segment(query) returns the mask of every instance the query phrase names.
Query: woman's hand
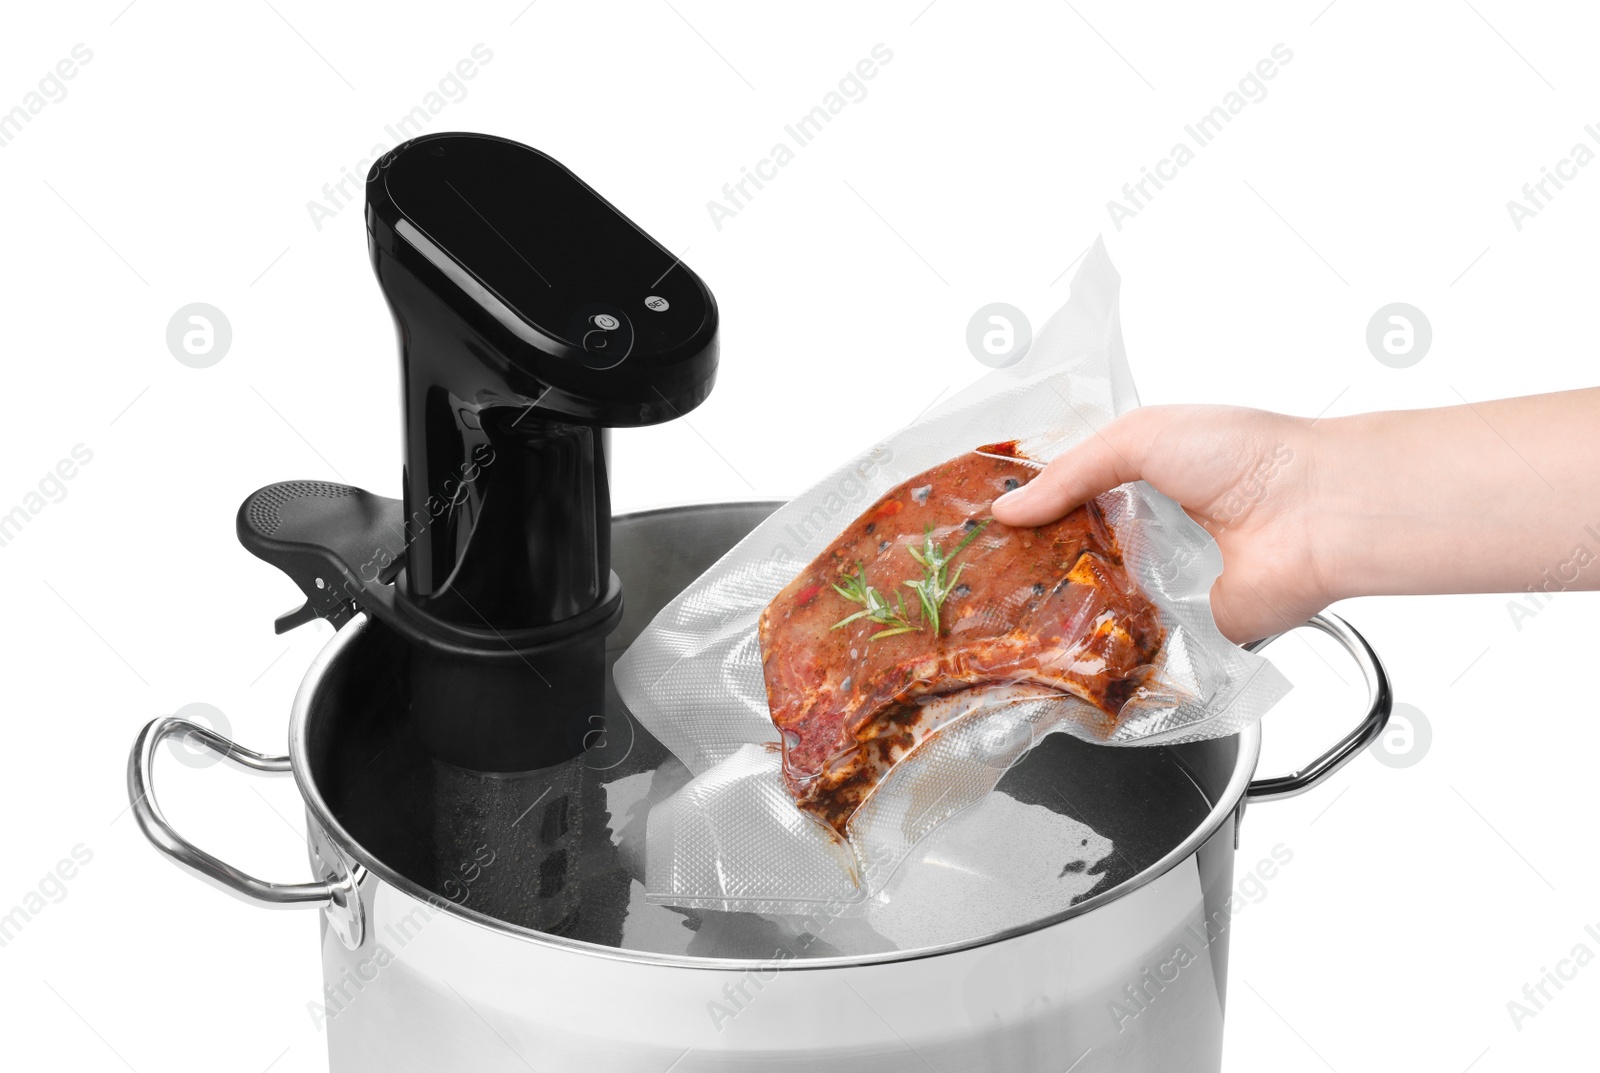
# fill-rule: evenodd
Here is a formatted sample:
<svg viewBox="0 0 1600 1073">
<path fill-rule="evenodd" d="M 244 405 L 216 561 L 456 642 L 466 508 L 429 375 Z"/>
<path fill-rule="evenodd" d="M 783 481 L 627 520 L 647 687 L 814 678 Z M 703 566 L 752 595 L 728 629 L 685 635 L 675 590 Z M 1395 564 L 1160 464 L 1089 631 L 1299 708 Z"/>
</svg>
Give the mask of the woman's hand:
<svg viewBox="0 0 1600 1073">
<path fill-rule="evenodd" d="M 1239 643 L 1293 628 L 1333 600 L 1318 553 L 1314 488 L 1317 465 L 1315 422 L 1256 410 L 1216 406 L 1145 407 L 1126 414 L 1050 463 L 1031 483 L 995 501 L 995 519 L 1007 525 L 1036 525 L 1052 521 L 1089 499 L 1120 484 L 1140 478 L 1174 500 L 1211 533 L 1222 549 L 1224 570 L 1211 592 L 1213 614 L 1224 635 Z"/>
<path fill-rule="evenodd" d="M 993 515 L 1005 525 L 1041 525 L 1120 483 L 1141 478 L 1173 499 L 1210 531 L 1222 549 L 1224 568 L 1211 593 L 1213 613 L 1222 632 L 1238 643 L 1293 627 L 1334 600 L 1360 595 L 1501 592 L 1545 594 L 1600 585 L 1600 388 L 1425 410 L 1382 412 L 1316 421 L 1220 405 L 1146 407 L 1123 416 L 1055 460 L 1032 482 L 996 501 Z"/>
</svg>

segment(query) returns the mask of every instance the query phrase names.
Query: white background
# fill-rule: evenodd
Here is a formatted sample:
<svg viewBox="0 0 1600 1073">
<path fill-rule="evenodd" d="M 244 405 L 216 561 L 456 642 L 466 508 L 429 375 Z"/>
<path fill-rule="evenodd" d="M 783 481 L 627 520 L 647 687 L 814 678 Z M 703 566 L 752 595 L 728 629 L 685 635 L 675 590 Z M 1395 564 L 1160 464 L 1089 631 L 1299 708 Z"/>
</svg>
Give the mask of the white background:
<svg viewBox="0 0 1600 1073">
<path fill-rule="evenodd" d="M 489 131 L 538 146 L 571 167 L 701 273 L 722 306 L 723 361 L 714 397 L 685 421 L 617 435 L 616 508 L 791 493 L 983 371 L 963 344 L 968 316 L 991 300 L 1015 303 L 1039 323 L 1065 299 L 1074 258 L 1102 230 L 1125 280 L 1125 338 L 1145 401 L 1226 401 L 1309 415 L 1448 404 L 1592 384 L 1600 167 L 1587 168 L 1519 232 L 1505 206 L 1600 122 L 1592 10 L 1500 0 L 1213 5 L 938 1 L 738 5 L 701 0 L 423 5 L 110 1 L 7 8 L 0 38 L 0 109 L 10 109 L 79 42 L 94 58 L 0 153 L 6 364 L 0 514 L 17 505 L 80 442 L 94 458 L 0 555 L 6 708 L 0 912 L 18 902 L 79 842 L 94 858 L 0 953 L 0 1051 L 13 1069 L 323 1070 L 324 1044 L 305 1007 L 320 991 L 315 912 L 264 913 L 224 897 L 162 862 L 123 812 L 125 752 L 142 723 L 196 701 L 218 706 L 242 744 L 279 750 L 297 680 L 329 632 L 322 624 L 276 638 L 269 623 L 297 597 L 290 582 L 237 547 L 233 511 L 259 485 L 290 478 L 329 478 L 399 495 L 395 336 L 368 267 L 358 207 L 314 225 L 307 208 L 480 42 L 494 55 L 429 128 Z M 1517 627 L 1502 596 L 1371 600 L 1341 608 L 1389 661 L 1402 700 L 1426 714 L 1433 744 L 1415 766 L 1394 769 L 1365 754 L 1318 793 L 1249 811 L 1240 869 L 1285 843 L 1295 856 L 1234 928 L 1226 1069 L 1506 1071 L 1591 1065 L 1600 967 L 1590 966 L 1519 1030 L 1506 1004 L 1600 925 L 1600 868 L 1595 861 L 1594 596 L 1568 593 Z M 293 786 L 172 764 L 162 794 L 178 826 L 257 875 L 298 880 L 307 871 Z M 1276 649 L 1299 690 L 1268 722 L 1265 768 L 1289 769 L 1339 733 L 1357 698 L 1307 646 L 1287 639 Z M 1115 229 L 1105 207 L 1281 41 L 1294 59 L 1145 210 Z M 880 41 L 894 58 L 799 157 L 719 231 L 705 208 Z M 1412 369 L 1385 368 L 1365 348 L 1367 318 L 1394 300 L 1418 305 L 1433 323 L 1433 349 Z M 232 349 L 210 369 L 180 366 L 164 343 L 168 317 L 196 300 L 220 307 L 233 325 Z"/>
</svg>

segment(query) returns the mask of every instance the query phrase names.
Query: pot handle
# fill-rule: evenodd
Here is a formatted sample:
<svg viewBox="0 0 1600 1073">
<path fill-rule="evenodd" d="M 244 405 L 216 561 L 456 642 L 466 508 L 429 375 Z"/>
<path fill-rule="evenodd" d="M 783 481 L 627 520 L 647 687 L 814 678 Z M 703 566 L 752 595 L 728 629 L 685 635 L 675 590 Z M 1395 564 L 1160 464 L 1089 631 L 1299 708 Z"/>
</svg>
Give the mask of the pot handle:
<svg viewBox="0 0 1600 1073">
<path fill-rule="evenodd" d="M 1322 612 L 1308 620 L 1304 626 L 1316 629 L 1335 639 L 1350 655 L 1361 671 L 1367 685 L 1368 704 L 1361 722 L 1333 746 L 1308 765 L 1286 775 L 1255 780 L 1250 784 L 1245 798 L 1252 802 L 1268 801 L 1295 796 L 1310 790 L 1337 771 L 1378 738 L 1387 725 L 1393 702 L 1390 682 L 1382 664 L 1364 637 L 1340 617 Z M 1251 651 L 1258 651 L 1284 634 L 1278 634 L 1244 646 Z"/>
<path fill-rule="evenodd" d="M 149 841 L 171 860 L 217 888 L 249 902 L 279 908 L 321 903 L 330 907 L 341 903 L 349 884 L 332 880 L 287 884 L 258 880 L 189 842 L 169 825 L 154 797 L 153 773 L 156 750 L 166 739 L 183 736 L 199 744 L 242 769 L 273 775 L 290 773 L 291 764 L 289 756 L 269 756 L 241 747 L 200 724 L 170 716 L 154 719 L 139 733 L 129 757 L 128 786 L 131 807 L 139 826 Z"/>
</svg>

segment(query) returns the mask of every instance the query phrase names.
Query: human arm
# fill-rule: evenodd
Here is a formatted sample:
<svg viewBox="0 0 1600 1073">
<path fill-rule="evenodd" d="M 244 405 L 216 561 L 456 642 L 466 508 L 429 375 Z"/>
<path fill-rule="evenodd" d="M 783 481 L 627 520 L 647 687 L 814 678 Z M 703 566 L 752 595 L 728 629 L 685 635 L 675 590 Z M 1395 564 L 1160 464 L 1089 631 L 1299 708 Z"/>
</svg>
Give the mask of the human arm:
<svg viewBox="0 0 1600 1073">
<path fill-rule="evenodd" d="M 1425 410 L 1384 412 L 1317 420 L 1224 406 L 1151 406 L 1127 413 L 1051 462 L 1038 478 L 994 504 L 995 519 L 1007 525 L 1040 524 L 1119 484 L 1141 478 L 1178 502 L 1218 540 L 1225 568 L 1212 591 L 1212 609 L 1224 634 L 1239 642 L 1295 626 L 1334 600 L 1363 595 L 1519 591 L 1600 588 L 1600 388 Z"/>
</svg>

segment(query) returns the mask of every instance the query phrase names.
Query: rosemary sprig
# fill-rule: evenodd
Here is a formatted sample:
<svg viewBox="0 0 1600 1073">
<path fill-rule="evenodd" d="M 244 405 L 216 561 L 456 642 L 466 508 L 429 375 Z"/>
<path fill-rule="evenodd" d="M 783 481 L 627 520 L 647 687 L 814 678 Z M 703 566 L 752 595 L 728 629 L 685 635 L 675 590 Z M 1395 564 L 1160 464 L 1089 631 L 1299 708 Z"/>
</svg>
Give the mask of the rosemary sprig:
<svg viewBox="0 0 1600 1073">
<path fill-rule="evenodd" d="M 886 627 L 870 637 L 868 641 L 918 631 L 918 627 L 912 625 L 907 618 L 903 597 L 897 594 L 895 605 L 890 605 L 876 589 L 867 582 L 863 563 L 859 563 L 856 575 L 843 574 L 843 584 L 834 583 L 833 588 L 844 598 L 863 605 L 863 609 L 835 623 L 832 629 L 838 629 L 864 617 Z"/>
<path fill-rule="evenodd" d="M 948 565 L 970 544 L 989 523 L 988 518 L 975 526 L 953 550 L 947 553 L 933 540 L 933 526 L 926 525 L 922 549 L 907 545 L 906 550 L 924 570 L 924 577 L 918 580 L 908 580 L 903 583 L 918 595 L 923 623 L 931 623 L 936 636 L 941 632 L 940 611 L 945 600 L 958 584 L 965 565 L 958 566 L 951 576 Z M 870 637 L 868 641 L 922 630 L 922 626 L 912 624 L 907 615 L 903 597 L 897 593 L 893 606 L 867 581 L 863 564 L 858 562 L 856 575 L 844 574 L 841 583 L 834 583 L 833 588 L 845 599 L 861 604 L 863 609 L 835 623 L 832 628 L 837 629 L 863 618 L 886 627 Z"/>
<path fill-rule="evenodd" d="M 908 545 L 906 551 L 925 569 L 925 576 L 921 580 L 903 582 L 917 594 L 925 621 L 931 622 L 936 637 L 941 632 L 940 611 L 945 600 L 958 583 L 965 564 L 957 567 L 953 576 L 948 574 L 949 565 L 961 551 L 971 544 L 991 520 L 986 519 L 974 527 L 952 551 L 946 554 L 932 538 L 933 525 L 925 525 L 923 546 L 921 550 Z"/>
</svg>

